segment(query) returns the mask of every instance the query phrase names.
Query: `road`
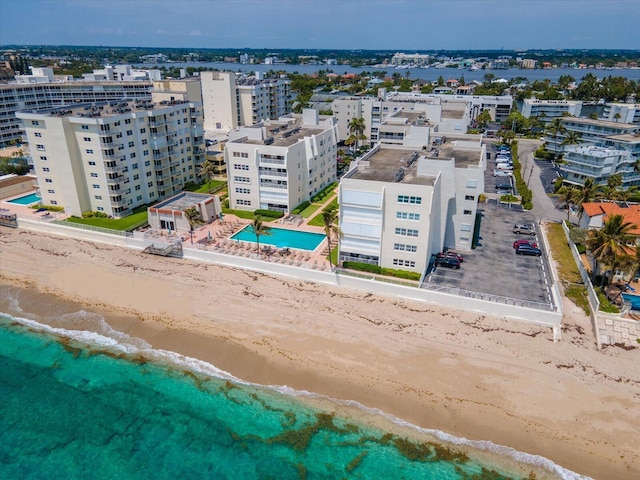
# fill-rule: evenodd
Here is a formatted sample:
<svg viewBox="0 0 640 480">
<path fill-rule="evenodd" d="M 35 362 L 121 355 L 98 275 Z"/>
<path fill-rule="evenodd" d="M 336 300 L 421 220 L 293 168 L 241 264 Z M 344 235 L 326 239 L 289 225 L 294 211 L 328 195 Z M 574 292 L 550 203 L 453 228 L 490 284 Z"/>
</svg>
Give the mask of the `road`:
<svg viewBox="0 0 640 480">
<path fill-rule="evenodd" d="M 533 207 L 531 212 L 538 221 L 561 221 L 566 219 L 566 214 L 562 211 L 557 209 L 555 203 L 548 195 L 542 182 L 541 178 L 549 179 L 549 172 L 545 171 L 553 168 L 550 163 L 545 162 L 542 165 L 533 159 L 533 152 L 543 143 L 539 140 L 523 139 L 518 139 L 518 153 L 521 166 L 521 173 L 524 180 L 528 185 L 533 194 Z"/>
</svg>

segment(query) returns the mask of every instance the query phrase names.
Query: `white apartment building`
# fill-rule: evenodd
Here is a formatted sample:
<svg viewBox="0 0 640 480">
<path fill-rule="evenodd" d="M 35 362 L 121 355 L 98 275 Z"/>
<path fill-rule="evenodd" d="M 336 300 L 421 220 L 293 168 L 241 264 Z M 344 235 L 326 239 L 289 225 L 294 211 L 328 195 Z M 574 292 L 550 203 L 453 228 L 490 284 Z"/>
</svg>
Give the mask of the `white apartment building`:
<svg viewBox="0 0 640 480">
<path fill-rule="evenodd" d="M 623 187 L 629 186 L 630 176 L 635 177 L 636 182 L 640 177 L 634 171 L 634 161 L 629 151 L 620 150 L 588 145 L 577 146 L 573 145 L 565 147 L 564 162 L 560 167 L 565 183 L 582 186 L 587 178 L 593 179 L 595 185 L 606 185 L 609 177 L 614 174 L 621 174 L 623 178 Z"/>
<path fill-rule="evenodd" d="M 605 119 L 616 122 L 640 125 L 640 104 L 610 103 L 606 103 L 604 108 L 603 117 Z"/>
<path fill-rule="evenodd" d="M 202 98 L 199 78 L 185 78 L 183 79 L 172 79 L 158 80 L 153 82 L 152 101 L 158 103 L 165 101 L 171 102 L 176 101 L 185 101 L 198 103 L 202 104 Z"/>
<path fill-rule="evenodd" d="M 443 95 L 396 92 L 388 94 L 382 88 L 378 99 L 370 97 L 351 97 L 335 99 L 331 107 L 337 122 L 340 142 L 346 140 L 350 135 L 349 124 L 353 118 L 363 118 L 366 128 L 364 134 L 370 142 L 381 141 L 380 134 L 380 126 L 390 117 L 400 111 L 421 113 L 426 124 L 429 124 L 432 130 L 442 135 L 466 133 L 468 125 L 484 110 L 488 110 L 495 121 L 502 121 L 507 118 L 511 111 L 513 100 L 511 96 Z"/>
<path fill-rule="evenodd" d="M 159 104 L 129 101 L 125 102 L 102 102 L 70 105 L 53 109 L 23 111 L 16 114 L 25 124 L 43 204 L 63 206 L 69 214 L 78 216 L 87 211 L 98 211 L 114 217 L 127 216 L 134 208 L 180 193 L 187 182 L 200 181 L 198 167 L 204 160 L 204 143 L 201 106 L 195 103 L 181 102 L 166 102 Z"/>
<path fill-rule="evenodd" d="M 271 119 L 276 119 L 289 113 L 291 104 L 290 81 L 284 78 L 270 79 L 263 79 L 259 77 L 238 77 L 234 72 L 200 72 L 203 105 L 205 116 L 205 129 L 213 131 L 230 131 L 241 126 L 249 126 Z"/>
<path fill-rule="evenodd" d="M 302 115 L 292 115 L 246 127 L 242 127 L 230 133 L 229 140 L 225 147 L 230 208 L 245 210 L 267 209 L 288 212 L 336 180 L 337 131 L 332 118 L 320 119 L 315 109 L 305 109 Z"/>
<path fill-rule="evenodd" d="M 430 59 L 430 55 L 425 54 L 421 54 L 415 53 L 416 54 L 395 53 L 392 57 L 390 63 L 395 66 L 404 65 L 410 65 L 421 66 L 428 65 Z"/>
<path fill-rule="evenodd" d="M 90 102 L 119 101 L 123 99 L 144 100 L 151 100 L 152 82 L 94 82 L 72 81 L 70 82 L 38 83 L 32 84 L 0 84 L 0 146 L 12 141 L 18 140 L 25 134 L 22 122 L 16 115 L 16 111 L 56 107 L 81 102 Z"/>
<path fill-rule="evenodd" d="M 355 261 L 424 273 L 434 254 L 447 247 L 467 252 L 471 249 L 477 210 L 478 196 L 484 192 L 485 149 L 481 136 L 460 135 L 447 138 L 445 143 L 433 143 L 429 150 L 418 150 L 411 148 L 379 144 L 355 163 L 347 174 L 341 178 L 339 190 L 340 226 L 344 236 L 339 243 L 339 261 Z"/>
<path fill-rule="evenodd" d="M 583 103 L 580 101 L 558 100 L 542 100 L 534 98 L 528 98 L 523 100 L 522 109 L 521 113 L 525 118 L 538 117 L 540 121 L 547 123 L 556 118 L 568 115 L 580 117 Z"/>
</svg>

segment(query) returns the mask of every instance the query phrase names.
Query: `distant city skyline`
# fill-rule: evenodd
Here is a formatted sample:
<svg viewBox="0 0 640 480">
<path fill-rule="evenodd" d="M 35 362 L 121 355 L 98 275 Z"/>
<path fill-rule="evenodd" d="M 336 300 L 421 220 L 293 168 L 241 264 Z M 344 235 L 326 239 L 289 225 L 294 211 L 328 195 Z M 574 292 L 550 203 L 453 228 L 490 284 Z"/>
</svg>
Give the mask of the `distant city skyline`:
<svg viewBox="0 0 640 480">
<path fill-rule="evenodd" d="M 427 50 L 540 49 L 640 49 L 640 36 L 637 31 L 637 20 L 640 16 L 640 0 L 303 0 L 3 0 L 0 4 L 0 44 L 116 46 L 169 48 L 281 48 L 394 50 L 403 51 Z"/>
</svg>

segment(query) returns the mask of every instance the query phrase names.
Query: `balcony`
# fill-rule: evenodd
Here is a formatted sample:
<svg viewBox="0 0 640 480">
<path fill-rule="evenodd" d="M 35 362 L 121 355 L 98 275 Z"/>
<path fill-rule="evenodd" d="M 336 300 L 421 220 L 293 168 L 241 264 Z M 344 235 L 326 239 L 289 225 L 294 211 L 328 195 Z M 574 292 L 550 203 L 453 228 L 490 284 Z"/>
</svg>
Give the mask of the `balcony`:
<svg viewBox="0 0 640 480">
<path fill-rule="evenodd" d="M 126 199 L 122 199 L 116 200 L 114 199 L 118 197 L 110 197 L 110 202 L 112 207 L 126 207 L 128 203 Z"/>
<path fill-rule="evenodd" d="M 127 165 L 111 165 L 107 162 L 105 162 L 104 165 L 104 169 L 107 174 L 120 174 L 124 173 L 127 169 Z"/>
<path fill-rule="evenodd" d="M 268 169 L 259 168 L 259 172 L 260 176 L 267 176 L 282 177 L 286 178 L 287 176 L 287 172 L 280 172 Z"/>
</svg>

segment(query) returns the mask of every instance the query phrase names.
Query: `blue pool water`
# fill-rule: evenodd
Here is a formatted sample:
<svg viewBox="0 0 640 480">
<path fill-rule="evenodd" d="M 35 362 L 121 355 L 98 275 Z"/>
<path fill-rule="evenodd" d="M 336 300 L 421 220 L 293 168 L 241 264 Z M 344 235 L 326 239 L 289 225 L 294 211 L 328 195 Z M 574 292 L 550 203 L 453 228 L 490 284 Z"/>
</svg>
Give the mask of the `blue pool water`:
<svg viewBox="0 0 640 480">
<path fill-rule="evenodd" d="M 269 235 L 260 235 L 260 244 L 274 246 L 280 248 L 286 247 L 310 251 L 314 251 L 326 237 L 324 234 L 320 234 L 284 229 L 273 227 L 269 227 Z M 232 236 L 231 239 L 256 243 L 257 241 L 252 225 L 249 225 Z"/>
<path fill-rule="evenodd" d="M 12 203 L 22 205 L 30 205 L 39 202 L 42 198 L 35 193 L 31 193 L 31 194 L 13 199 L 8 201 L 8 203 Z"/>
<path fill-rule="evenodd" d="M 622 292 L 622 297 L 631 304 L 631 309 L 634 310 L 640 311 L 640 295 L 635 294 L 623 293 Z"/>
</svg>

